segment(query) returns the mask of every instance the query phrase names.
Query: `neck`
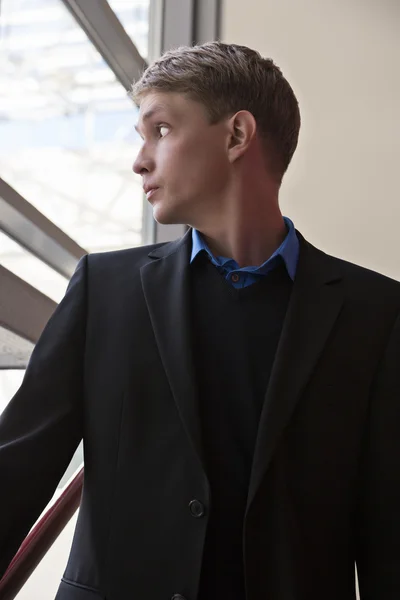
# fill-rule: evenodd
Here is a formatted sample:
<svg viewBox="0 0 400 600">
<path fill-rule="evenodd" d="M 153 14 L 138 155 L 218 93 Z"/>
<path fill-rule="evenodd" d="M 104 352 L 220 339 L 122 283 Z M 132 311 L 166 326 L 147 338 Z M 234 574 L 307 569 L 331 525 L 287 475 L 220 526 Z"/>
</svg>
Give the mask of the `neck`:
<svg viewBox="0 0 400 600">
<path fill-rule="evenodd" d="M 230 193 L 226 195 L 226 201 L 218 203 L 219 209 L 212 215 L 208 214 L 206 219 L 197 225 L 192 224 L 203 236 L 213 254 L 234 259 L 240 267 L 251 266 L 258 266 L 267 260 L 281 244 L 286 237 L 287 231 L 278 203 L 278 188 L 274 186 L 266 186 L 256 189 L 247 188 L 246 193 Z"/>
</svg>

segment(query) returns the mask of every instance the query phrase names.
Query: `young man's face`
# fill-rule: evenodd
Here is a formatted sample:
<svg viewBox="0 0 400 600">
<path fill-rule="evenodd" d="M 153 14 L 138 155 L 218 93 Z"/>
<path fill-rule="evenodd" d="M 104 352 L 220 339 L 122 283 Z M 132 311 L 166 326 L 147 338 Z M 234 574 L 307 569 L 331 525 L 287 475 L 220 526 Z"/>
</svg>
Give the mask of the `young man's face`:
<svg viewBox="0 0 400 600">
<path fill-rule="evenodd" d="M 141 102 L 137 129 L 144 141 L 133 166 L 134 172 L 142 175 L 144 189 L 156 220 L 164 224 L 181 223 L 197 226 L 207 215 L 211 217 L 217 209 L 219 200 L 223 195 L 229 173 L 228 146 L 228 130 L 225 120 L 211 126 L 205 109 L 201 104 L 176 93 L 152 91 L 145 95 Z"/>
</svg>

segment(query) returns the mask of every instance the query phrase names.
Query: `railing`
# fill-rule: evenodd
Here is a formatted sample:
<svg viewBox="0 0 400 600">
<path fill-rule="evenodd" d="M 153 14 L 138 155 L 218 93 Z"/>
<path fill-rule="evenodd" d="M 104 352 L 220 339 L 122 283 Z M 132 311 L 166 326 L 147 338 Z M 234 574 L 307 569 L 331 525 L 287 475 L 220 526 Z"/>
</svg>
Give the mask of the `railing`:
<svg viewBox="0 0 400 600">
<path fill-rule="evenodd" d="M 20 547 L 0 582 L 0 600 L 13 600 L 69 521 L 79 506 L 82 491 L 84 471 L 83 467 L 54 503 L 32 529 Z"/>
</svg>

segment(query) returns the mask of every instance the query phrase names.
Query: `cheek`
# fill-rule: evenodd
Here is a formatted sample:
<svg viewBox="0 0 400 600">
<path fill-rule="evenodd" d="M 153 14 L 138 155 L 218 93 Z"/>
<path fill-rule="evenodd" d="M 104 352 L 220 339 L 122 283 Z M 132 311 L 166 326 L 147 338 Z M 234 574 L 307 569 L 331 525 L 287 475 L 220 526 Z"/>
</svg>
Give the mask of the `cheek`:
<svg viewBox="0 0 400 600">
<path fill-rule="evenodd" d="M 226 177 L 227 165 L 226 157 L 223 152 L 212 140 L 195 139 L 183 142 L 175 141 L 164 145 L 160 147 L 157 159 L 157 168 L 166 188 L 172 193 L 183 193 L 199 191 L 203 189 L 219 188 Z"/>
<path fill-rule="evenodd" d="M 226 159 L 224 153 L 219 149 L 217 145 L 210 143 L 199 144 L 194 147 L 187 148 L 183 160 L 185 161 L 186 171 L 192 177 L 196 179 L 198 184 L 202 184 L 206 187 L 210 187 L 223 177 L 226 170 Z"/>
<path fill-rule="evenodd" d="M 164 185 L 168 187 L 177 179 L 184 177 L 187 167 L 191 162 L 190 156 L 188 156 L 188 150 L 184 145 L 176 143 L 169 143 L 165 139 L 165 143 L 159 147 L 156 158 L 156 169 L 160 176 Z"/>
<path fill-rule="evenodd" d="M 229 164 L 224 153 L 214 145 L 209 145 L 204 148 L 197 158 L 196 163 L 196 175 L 199 187 L 205 188 L 211 192 L 216 192 L 222 189 L 226 183 L 228 175 L 228 168 Z"/>
</svg>

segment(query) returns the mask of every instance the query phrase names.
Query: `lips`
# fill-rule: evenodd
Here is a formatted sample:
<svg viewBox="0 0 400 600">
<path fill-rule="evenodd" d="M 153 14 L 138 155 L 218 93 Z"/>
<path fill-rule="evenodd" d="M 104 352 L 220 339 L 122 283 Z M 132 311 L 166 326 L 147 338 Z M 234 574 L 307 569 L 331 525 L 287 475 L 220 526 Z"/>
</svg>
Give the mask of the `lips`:
<svg viewBox="0 0 400 600">
<path fill-rule="evenodd" d="M 149 191 L 146 192 L 146 196 L 148 200 L 150 199 L 159 188 L 150 188 Z"/>
<path fill-rule="evenodd" d="M 159 188 L 157 186 L 148 184 L 145 184 L 143 187 L 145 193 L 148 200 Z"/>
</svg>

